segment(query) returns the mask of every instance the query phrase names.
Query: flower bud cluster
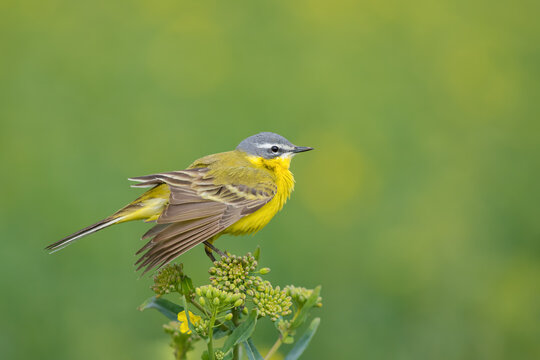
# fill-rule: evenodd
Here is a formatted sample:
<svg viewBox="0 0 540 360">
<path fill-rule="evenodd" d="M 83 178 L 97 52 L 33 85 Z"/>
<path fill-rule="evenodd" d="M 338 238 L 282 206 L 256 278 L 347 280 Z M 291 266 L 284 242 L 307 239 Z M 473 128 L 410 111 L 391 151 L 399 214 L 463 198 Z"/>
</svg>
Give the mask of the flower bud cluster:
<svg viewBox="0 0 540 360">
<path fill-rule="evenodd" d="M 201 305 L 214 310 L 221 311 L 229 308 L 242 306 L 244 304 L 244 300 L 242 299 L 241 294 L 235 293 L 230 293 L 219 289 L 211 285 L 205 285 L 195 289 L 195 292 L 199 298 L 198 300 Z"/>
<path fill-rule="evenodd" d="M 287 295 L 291 297 L 299 308 L 303 306 L 311 295 L 312 295 L 313 291 L 312 289 L 307 289 L 303 287 L 298 287 L 291 285 L 289 285 L 284 288 L 284 290 L 287 294 Z M 322 298 L 319 296 L 315 305 L 317 307 L 322 307 Z"/>
<path fill-rule="evenodd" d="M 220 261 L 214 261 L 214 267 L 209 269 L 211 284 L 221 290 L 232 293 L 237 293 L 242 294 L 242 298 L 245 299 L 245 293 L 247 289 L 259 286 L 262 280 L 259 276 L 255 276 L 251 274 L 256 270 L 257 262 L 252 254 L 248 253 L 247 255 L 241 256 L 231 255 L 227 257 L 223 257 Z M 269 273 L 269 269 L 265 268 L 265 273 Z"/>
<path fill-rule="evenodd" d="M 279 319 L 275 324 L 276 327 L 282 334 L 287 332 L 290 328 L 290 326 L 291 324 L 289 320 Z"/>
<path fill-rule="evenodd" d="M 192 323 L 193 327 L 198 335 L 202 336 L 206 336 L 208 335 L 208 331 L 209 321 L 204 319 L 200 319 L 199 321 Z"/>
<path fill-rule="evenodd" d="M 288 315 L 292 312 L 289 308 L 292 306 L 291 297 L 286 295 L 288 294 L 278 286 L 274 289 L 268 281 L 265 284 L 258 287 L 256 291 L 249 291 L 250 295 L 253 294 L 253 303 L 257 306 L 260 316 L 268 316 L 274 321 L 278 320 L 279 317 Z"/>
<path fill-rule="evenodd" d="M 152 289 L 157 295 L 144 303 L 142 309 L 149 308 L 151 303 L 164 305 L 163 299 L 155 300 L 160 296 L 175 292 L 179 293 L 186 307 L 177 314 L 178 321 L 174 321 L 164 326 L 165 331 L 171 335 L 171 344 L 177 356 L 193 349 L 193 343 L 205 339 L 211 342 L 215 337 L 213 331 L 219 327 L 219 335 L 232 334 L 247 321 L 253 321 L 255 315 L 271 319 L 279 332 L 282 343 L 289 344 L 293 342 L 297 330 L 305 321 L 312 306 L 322 306 L 322 300 L 319 296 L 320 286 L 313 290 L 289 285 L 282 289 L 278 286 L 274 287 L 269 281 L 263 280 L 262 276 L 270 272 L 269 268 L 258 268 L 258 248 L 253 256 L 251 253 L 241 256 L 229 254 L 214 262 L 209 271 L 211 284 L 195 288 L 190 278 L 184 274 L 182 264 L 172 264 L 165 267 L 155 275 Z M 205 356 L 220 360 L 232 358 L 231 347 L 224 347 L 212 353 L 205 352 Z M 189 309 L 195 310 L 197 314 L 192 313 Z M 295 315 L 290 317 L 294 309 Z M 209 352 L 213 347 L 209 345 Z"/>
<path fill-rule="evenodd" d="M 181 288 L 181 281 L 183 277 L 183 264 L 172 264 L 165 267 L 158 272 L 154 277 L 154 285 L 150 288 L 159 296 L 174 292 L 180 292 Z"/>
</svg>

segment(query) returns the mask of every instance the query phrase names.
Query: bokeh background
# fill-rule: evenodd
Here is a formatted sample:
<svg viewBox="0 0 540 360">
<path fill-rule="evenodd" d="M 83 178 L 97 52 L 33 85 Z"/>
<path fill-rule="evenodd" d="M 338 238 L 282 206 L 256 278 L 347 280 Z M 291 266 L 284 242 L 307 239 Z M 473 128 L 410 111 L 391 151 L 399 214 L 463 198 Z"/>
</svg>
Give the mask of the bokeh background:
<svg viewBox="0 0 540 360">
<path fill-rule="evenodd" d="M 169 359 L 168 338 L 160 329 L 164 319 L 156 312 L 138 313 L 137 306 L 151 294 L 149 277 L 140 278 L 132 266 L 147 224 L 125 224 L 96 234 L 50 257 L 43 246 L 104 217 L 138 195 L 140 190 L 130 189 L 127 177 L 183 168 L 201 155 L 233 149 L 241 139 L 261 131 L 276 131 L 297 144 L 316 147 L 316 151 L 296 157 L 292 166 L 298 185 L 285 209 L 257 236 L 222 239 L 217 244 L 240 254 L 262 246 L 262 263 L 274 269 L 268 277 L 277 284 L 323 285 L 324 304 L 320 329 L 304 359 L 540 359 L 540 264 L 539 177 L 540 3 L 531 1 L 374 1 L 330 1 L 310 0 L 258 2 L 156 1 L 4 1 L 0 2 L 0 149 L 2 196 L 0 208 L 0 359 Z M 199 248 L 181 258 L 197 283 L 204 282 L 209 264 Z M 274 341 L 273 326 L 263 326 L 255 341 L 264 349 Z"/>
</svg>

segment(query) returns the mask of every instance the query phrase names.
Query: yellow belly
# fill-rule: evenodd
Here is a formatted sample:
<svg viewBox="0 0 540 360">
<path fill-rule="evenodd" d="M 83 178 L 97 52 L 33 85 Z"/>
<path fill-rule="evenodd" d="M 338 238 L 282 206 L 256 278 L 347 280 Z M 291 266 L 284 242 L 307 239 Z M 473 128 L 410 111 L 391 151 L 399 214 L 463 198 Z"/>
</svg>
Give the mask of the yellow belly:
<svg viewBox="0 0 540 360">
<path fill-rule="evenodd" d="M 255 212 L 241 219 L 227 228 L 222 233 L 237 235 L 253 233 L 258 231 L 268 224 L 268 223 L 283 206 L 285 200 L 281 200 L 275 197 L 272 200 Z"/>
<path fill-rule="evenodd" d="M 269 161 L 276 178 L 276 182 L 277 188 L 275 196 L 265 205 L 255 212 L 241 219 L 224 230 L 221 234 L 228 234 L 239 235 L 253 233 L 258 231 L 268 224 L 268 223 L 284 205 L 289 197 L 294 187 L 294 179 L 292 174 L 289 170 L 290 159 L 281 159 L 265 160 L 260 158 L 252 161 L 260 162 L 265 161 L 267 166 Z"/>
</svg>

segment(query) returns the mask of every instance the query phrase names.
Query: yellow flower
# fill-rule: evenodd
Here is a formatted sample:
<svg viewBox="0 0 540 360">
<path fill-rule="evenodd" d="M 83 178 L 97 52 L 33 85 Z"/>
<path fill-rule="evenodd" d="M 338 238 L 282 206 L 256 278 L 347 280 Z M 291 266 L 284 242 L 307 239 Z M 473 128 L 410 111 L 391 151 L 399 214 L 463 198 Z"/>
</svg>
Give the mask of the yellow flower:
<svg viewBox="0 0 540 360">
<path fill-rule="evenodd" d="M 183 333 L 187 334 L 191 334 L 191 330 L 189 328 L 185 310 L 183 311 L 178 313 L 178 320 L 181 324 L 180 327 L 180 331 Z M 194 314 L 190 311 L 189 312 L 189 319 L 192 324 L 195 325 L 201 320 L 201 317 Z"/>
</svg>

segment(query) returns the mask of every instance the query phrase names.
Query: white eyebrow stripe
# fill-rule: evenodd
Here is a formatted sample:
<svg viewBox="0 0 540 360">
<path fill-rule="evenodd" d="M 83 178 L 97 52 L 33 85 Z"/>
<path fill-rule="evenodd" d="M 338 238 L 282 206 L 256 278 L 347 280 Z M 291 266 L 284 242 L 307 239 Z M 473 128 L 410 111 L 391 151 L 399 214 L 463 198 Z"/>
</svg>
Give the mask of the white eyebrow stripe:
<svg viewBox="0 0 540 360">
<path fill-rule="evenodd" d="M 285 144 L 267 143 L 257 144 L 258 149 L 259 148 L 263 148 L 270 149 L 273 145 L 278 146 L 282 149 L 287 150 L 285 151 L 290 151 L 294 150 L 294 147 Z"/>
</svg>

